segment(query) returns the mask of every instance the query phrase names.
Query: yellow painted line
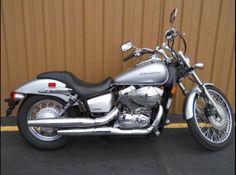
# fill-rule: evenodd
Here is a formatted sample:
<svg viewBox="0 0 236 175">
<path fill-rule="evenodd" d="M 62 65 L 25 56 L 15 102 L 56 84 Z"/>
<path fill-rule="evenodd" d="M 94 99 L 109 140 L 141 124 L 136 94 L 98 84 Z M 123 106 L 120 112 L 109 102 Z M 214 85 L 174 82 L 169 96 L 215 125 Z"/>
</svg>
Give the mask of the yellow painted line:
<svg viewBox="0 0 236 175">
<path fill-rule="evenodd" d="M 171 123 L 173 124 L 169 124 L 164 127 L 166 128 L 188 128 L 188 127 L 187 123 Z M 211 125 L 209 125 L 206 123 L 199 123 L 200 127 L 211 127 Z M 235 127 L 235 122 L 234 125 Z"/>
<path fill-rule="evenodd" d="M 188 127 L 187 123 L 175 123 L 167 125 L 166 124 L 165 128 L 188 128 Z M 198 124 L 202 127 L 211 127 L 205 123 L 200 123 Z"/>
<path fill-rule="evenodd" d="M 167 125 L 166 124 L 165 128 L 188 128 L 188 127 L 187 123 L 175 123 Z M 209 127 L 211 126 L 207 125 L 207 123 L 200 123 L 198 124 L 202 127 Z"/>
<path fill-rule="evenodd" d="M 16 126 L 1 126 L 1 132 L 7 132 L 18 131 L 18 127 Z"/>
<path fill-rule="evenodd" d="M 169 124 L 164 127 L 165 128 L 187 128 L 188 127 L 186 123 L 171 123 L 173 124 Z"/>
</svg>

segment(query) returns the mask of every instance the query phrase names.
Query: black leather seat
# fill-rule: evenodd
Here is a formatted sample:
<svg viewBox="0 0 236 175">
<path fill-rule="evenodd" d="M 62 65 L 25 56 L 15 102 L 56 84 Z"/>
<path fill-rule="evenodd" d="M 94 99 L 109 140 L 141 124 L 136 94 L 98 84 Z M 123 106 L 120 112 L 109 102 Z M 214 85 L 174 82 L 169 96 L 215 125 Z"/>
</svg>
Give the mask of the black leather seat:
<svg viewBox="0 0 236 175">
<path fill-rule="evenodd" d="M 84 99 L 94 96 L 107 90 L 111 87 L 112 82 L 112 78 L 108 78 L 101 82 L 96 84 L 87 83 L 79 79 L 73 74 L 69 72 L 65 71 L 51 71 L 53 72 L 48 72 L 42 73 L 37 76 L 37 79 L 52 79 L 60 81 L 66 84 L 68 88 L 70 88 L 74 90 L 78 95 Z"/>
</svg>

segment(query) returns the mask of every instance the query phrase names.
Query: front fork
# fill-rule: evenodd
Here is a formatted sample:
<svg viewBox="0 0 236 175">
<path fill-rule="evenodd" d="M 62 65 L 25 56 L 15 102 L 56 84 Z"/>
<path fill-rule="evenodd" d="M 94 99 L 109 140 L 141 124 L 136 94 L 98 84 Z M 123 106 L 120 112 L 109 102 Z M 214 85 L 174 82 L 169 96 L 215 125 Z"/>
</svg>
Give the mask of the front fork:
<svg viewBox="0 0 236 175">
<path fill-rule="evenodd" d="M 194 69 L 190 71 L 189 74 L 192 75 L 192 76 L 195 80 L 199 87 L 201 91 L 205 94 L 207 98 L 210 103 L 216 110 L 217 115 L 221 117 L 221 113 L 217 106 L 217 105 L 209 93 L 203 82 L 202 82 L 196 74 L 194 70 Z M 186 59 L 186 58 L 182 52 L 180 51 L 179 50 L 179 55 L 182 59 L 186 66 L 191 69 L 192 68 L 190 64 Z M 180 87 L 181 89 L 181 86 Z"/>
<path fill-rule="evenodd" d="M 208 101 L 216 110 L 217 115 L 221 117 L 221 113 L 218 107 L 217 106 L 217 105 L 208 91 L 205 85 L 199 78 L 196 74 L 194 70 L 193 69 L 190 73 L 198 85 L 200 89 L 205 95 L 206 96 Z M 181 81 L 179 82 L 178 83 L 178 84 L 181 89 L 184 95 L 185 93 L 185 96 L 188 92 L 185 88 Z"/>
</svg>

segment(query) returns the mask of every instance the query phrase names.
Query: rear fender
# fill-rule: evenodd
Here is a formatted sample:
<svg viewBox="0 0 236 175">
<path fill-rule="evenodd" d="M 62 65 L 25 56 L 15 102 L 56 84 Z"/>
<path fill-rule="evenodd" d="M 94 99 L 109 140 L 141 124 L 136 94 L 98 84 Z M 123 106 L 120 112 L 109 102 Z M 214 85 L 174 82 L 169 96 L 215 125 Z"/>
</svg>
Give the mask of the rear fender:
<svg viewBox="0 0 236 175">
<path fill-rule="evenodd" d="M 34 79 L 21 86 L 15 90 L 16 93 L 23 94 L 26 98 L 26 96 L 31 94 L 44 95 L 55 96 L 59 98 L 60 98 L 66 102 L 70 101 L 69 100 L 69 95 L 62 94 L 58 93 L 50 93 L 46 90 L 50 89 L 49 84 L 50 83 L 55 83 L 56 87 L 52 89 L 66 89 L 66 84 L 63 83 L 59 81 L 51 79 Z"/>
<path fill-rule="evenodd" d="M 194 117 L 193 104 L 194 106 L 195 97 L 201 93 L 202 92 L 200 88 L 198 87 L 200 86 L 195 86 L 188 95 L 185 99 L 184 104 L 184 119 L 187 120 L 188 120 Z M 215 84 L 209 83 L 204 83 L 204 85 L 213 85 Z"/>
</svg>

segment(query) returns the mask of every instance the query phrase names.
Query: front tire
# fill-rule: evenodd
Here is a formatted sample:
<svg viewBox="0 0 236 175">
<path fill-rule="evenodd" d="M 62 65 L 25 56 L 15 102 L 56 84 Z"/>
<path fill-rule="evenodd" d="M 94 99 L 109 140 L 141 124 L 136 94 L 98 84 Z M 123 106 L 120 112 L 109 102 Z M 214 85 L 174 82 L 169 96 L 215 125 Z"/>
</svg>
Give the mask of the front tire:
<svg viewBox="0 0 236 175">
<path fill-rule="evenodd" d="M 207 105 L 206 98 L 203 94 L 197 95 L 194 102 L 193 107 L 193 111 L 194 117 L 188 120 L 187 121 L 188 127 L 191 133 L 196 140 L 203 146 L 209 150 L 213 150 L 214 151 L 222 149 L 229 144 L 232 137 L 233 120 L 232 115 L 233 115 L 231 107 L 226 97 L 220 90 L 215 87 L 211 85 L 207 85 L 206 87 L 210 94 L 213 98 L 218 106 L 221 112 L 223 117 L 219 118 L 214 111 L 212 114 L 209 109 L 209 105 Z"/>
<path fill-rule="evenodd" d="M 51 116 L 55 115 L 60 112 L 59 111 L 61 107 L 65 105 L 65 102 L 57 97 L 49 96 L 31 95 L 22 103 L 18 112 L 17 117 L 17 123 L 19 130 L 20 133 L 25 140 L 32 145 L 40 149 L 44 149 L 48 150 L 55 149 L 59 148 L 66 144 L 69 138 L 70 137 L 62 136 L 57 134 L 57 128 L 30 127 L 28 126 L 27 121 L 32 118 L 30 117 L 35 117 L 35 118 L 47 115 Z"/>
</svg>

